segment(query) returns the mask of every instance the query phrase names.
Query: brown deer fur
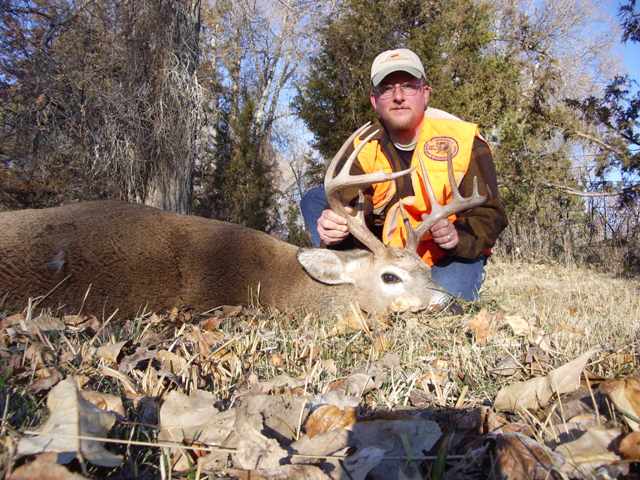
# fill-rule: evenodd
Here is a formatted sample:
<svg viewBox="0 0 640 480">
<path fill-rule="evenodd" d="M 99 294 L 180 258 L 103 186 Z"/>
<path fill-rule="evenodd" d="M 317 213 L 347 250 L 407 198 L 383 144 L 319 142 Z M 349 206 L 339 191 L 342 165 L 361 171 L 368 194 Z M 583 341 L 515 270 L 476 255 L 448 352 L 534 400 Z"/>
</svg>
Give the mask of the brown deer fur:
<svg viewBox="0 0 640 480">
<path fill-rule="evenodd" d="M 65 305 L 65 311 L 72 312 L 80 308 L 87 289 L 91 287 L 83 311 L 111 313 L 117 307 L 122 315 L 133 315 L 144 306 L 152 310 L 188 305 L 201 311 L 225 304 L 246 304 L 252 297 L 262 304 L 282 309 L 304 307 L 308 310 L 329 313 L 356 301 L 367 310 L 417 310 L 442 301 L 447 295 L 435 292 L 428 268 L 412 253 L 407 256 L 391 248 L 389 254 L 397 264 L 391 269 L 405 280 L 404 267 L 417 270 L 416 289 L 405 299 L 394 284 L 388 296 L 376 290 L 377 262 L 370 252 L 355 251 L 339 258 L 340 272 L 336 273 L 336 262 L 327 267 L 323 258 L 334 253 L 318 249 L 299 249 L 264 233 L 233 224 L 192 216 L 178 215 L 143 206 L 114 201 L 80 203 L 42 210 L 24 210 L 0 213 L 0 307 L 4 295 L 4 309 L 24 308 L 29 297 L 44 295 L 61 283 L 46 300 L 50 306 Z M 318 282 L 308 272 L 324 281 Z"/>
</svg>

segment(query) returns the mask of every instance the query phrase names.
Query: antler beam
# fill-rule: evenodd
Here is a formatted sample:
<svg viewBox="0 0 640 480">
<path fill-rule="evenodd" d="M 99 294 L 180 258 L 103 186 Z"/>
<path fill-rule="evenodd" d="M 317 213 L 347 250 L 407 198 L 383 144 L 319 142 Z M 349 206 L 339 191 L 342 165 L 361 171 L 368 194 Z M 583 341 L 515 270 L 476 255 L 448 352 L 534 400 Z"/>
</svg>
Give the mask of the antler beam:
<svg viewBox="0 0 640 480">
<path fill-rule="evenodd" d="M 393 173 L 377 172 L 360 175 L 351 175 L 349 172 L 356 158 L 366 145 L 380 130 L 375 130 L 362 141 L 358 145 L 350 155 L 338 173 L 335 174 L 339 161 L 343 158 L 348 148 L 353 145 L 354 140 L 362 134 L 371 124 L 367 123 L 354 132 L 344 143 L 329 164 L 325 177 L 325 190 L 327 198 L 332 210 L 346 218 L 349 232 L 376 255 L 382 254 L 386 248 L 382 242 L 367 228 L 364 217 L 364 212 L 362 208 L 354 213 L 349 213 L 339 195 L 340 191 L 348 187 L 363 187 L 382 182 L 389 181 L 410 173 L 412 168 Z M 359 188 L 359 196 L 361 205 L 364 198 L 363 189 Z"/>
</svg>

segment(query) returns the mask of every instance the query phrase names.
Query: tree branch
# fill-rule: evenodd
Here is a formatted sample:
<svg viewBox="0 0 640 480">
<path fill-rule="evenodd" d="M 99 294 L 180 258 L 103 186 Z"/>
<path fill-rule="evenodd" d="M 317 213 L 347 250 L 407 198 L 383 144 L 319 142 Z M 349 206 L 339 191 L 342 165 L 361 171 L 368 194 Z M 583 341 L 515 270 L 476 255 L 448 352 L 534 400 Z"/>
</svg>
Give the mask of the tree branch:
<svg viewBox="0 0 640 480">
<path fill-rule="evenodd" d="M 583 197 L 613 197 L 623 195 L 630 192 L 635 191 L 640 191 L 640 184 L 637 184 L 626 187 L 621 191 L 613 192 L 587 192 L 579 190 L 566 186 L 549 183 L 543 183 L 542 185 L 546 187 L 551 188 L 562 191 L 568 194 Z"/>
<path fill-rule="evenodd" d="M 572 131 L 575 135 L 590 141 L 620 156 L 624 156 L 624 153 L 612 146 L 606 143 L 600 139 L 588 134 L 578 131 Z"/>
</svg>

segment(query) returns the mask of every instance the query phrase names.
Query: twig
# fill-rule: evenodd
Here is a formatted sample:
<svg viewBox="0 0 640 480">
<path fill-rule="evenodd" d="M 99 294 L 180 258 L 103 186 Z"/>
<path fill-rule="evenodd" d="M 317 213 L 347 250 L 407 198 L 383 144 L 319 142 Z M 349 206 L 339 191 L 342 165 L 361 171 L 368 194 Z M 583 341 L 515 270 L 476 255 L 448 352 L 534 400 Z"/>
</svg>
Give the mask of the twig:
<svg viewBox="0 0 640 480">
<path fill-rule="evenodd" d="M 197 451 L 207 451 L 209 452 L 220 451 L 232 453 L 236 452 L 236 449 L 209 444 L 204 444 L 200 446 L 187 446 L 179 443 L 161 442 L 156 443 L 132 440 L 110 439 L 112 438 L 56 433 L 53 434 L 27 430 L 22 432 L 25 435 L 31 435 L 54 438 L 67 438 L 79 440 L 94 441 L 106 443 L 126 445 L 145 446 L 155 448 L 181 449 Z"/>
<path fill-rule="evenodd" d="M 572 131 L 575 135 L 585 139 L 593 142 L 607 150 L 608 150 L 620 156 L 624 156 L 624 153 L 618 149 L 591 135 L 578 131 Z"/>
<path fill-rule="evenodd" d="M 585 379 L 589 392 L 594 408 L 596 415 L 596 420 L 598 425 L 601 425 L 601 420 L 598 406 L 595 399 L 591 385 L 587 373 L 583 369 L 583 375 Z"/>
<path fill-rule="evenodd" d="M 6 428 L 7 423 L 8 413 L 8 409 L 10 401 L 10 396 L 11 394 L 9 389 L 7 389 L 7 394 L 5 400 L 5 404 L 2 418 L 2 422 L 0 424 L 0 437 L 4 437 Z"/>
<path fill-rule="evenodd" d="M 542 183 L 543 186 L 560 190 L 568 194 L 583 197 L 597 198 L 602 197 L 610 197 L 619 196 L 631 191 L 640 190 L 640 184 L 637 184 L 626 187 L 621 191 L 613 192 L 587 192 L 575 189 L 571 187 L 550 183 Z"/>
<path fill-rule="evenodd" d="M 149 442 L 130 440 L 125 440 L 83 435 L 77 435 L 57 433 L 52 434 L 27 430 L 20 433 L 27 435 L 31 435 L 55 438 L 67 438 L 79 440 L 94 441 L 105 443 L 127 445 L 144 446 L 154 448 L 180 449 L 196 451 L 221 452 L 235 453 L 238 449 L 209 444 L 203 444 L 196 446 L 189 446 L 173 442 L 159 442 L 155 443 Z M 410 461 L 436 460 L 439 456 L 431 455 L 424 455 L 412 456 L 401 455 L 397 456 L 384 456 L 381 461 L 401 460 Z M 317 455 L 291 454 L 291 458 L 330 459 L 343 459 L 348 457 L 348 455 Z M 463 459 L 464 455 L 448 455 L 447 460 Z"/>
<path fill-rule="evenodd" d="M 118 309 L 116 309 L 107 319 L 101 326 L 91 339 L 89 343 L 89 347 L 91 347 L 98 336 L 116 315 L 118 311 Z"/>
</svg>

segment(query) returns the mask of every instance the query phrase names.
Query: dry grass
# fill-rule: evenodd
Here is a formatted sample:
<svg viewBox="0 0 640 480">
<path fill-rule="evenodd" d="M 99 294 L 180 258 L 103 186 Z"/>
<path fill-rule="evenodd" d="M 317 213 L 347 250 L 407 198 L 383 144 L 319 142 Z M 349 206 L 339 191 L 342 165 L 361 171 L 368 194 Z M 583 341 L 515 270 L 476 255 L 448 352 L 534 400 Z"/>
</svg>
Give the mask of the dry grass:
<svg viewBox="0 0 640 480">
<path fill-rule="evenodd" d="M 543 374 L 594 347 L 602 349 L 587 368 L 592 378 L 613 378 L 635 373 L 640 322 L 640 281 L 617 278 L 573 266 L 509 263 L 494 260 L 489 264 L 481 302 L 465 306 L 465 315 L 405 315 L 393 317 L 386 328 L 374 328 L 337 335 L 330 333 L 334 322 L 311 316 L 267 312 L 256 308 L 214 314 L 215 320 L 201 323 L 212 315 L 199 316 L 191 313 L 173 312 L 160 317 L 147 314 L 131 320 L 113 320 L 96 334 L 96 328 L 15 336 L 0 330 L 0 361 L 3 365 L 0 380 L 0 437 L 1 476 L 13 465 L 12 445 L 19 432 L 36 428 L 46 414 L 44 402 L 48 388 L 34 393 L 33 382 L 55 370 L 79 377 L 87 389 L 113 393 L 125 399 L 126 414 L 111 433 L 111 437 L 146 442 L 157 442 L 157 407 L 169 391 L 199 388 L 213 392 L 221 409 L 231 404 L 239 391 L 283 373 L 304 380 L 303 390 L 313 394 L 323 393 L 331 382 L 373 365 L 385 365 L 390 372 L 382 385 L 362 397 L 360 415 L 414 408 L 436 412 L 452 408 L 465 409 L 491 404 L 502 386 Z M 126 374 L 129 383 L 108 374 L 106 367 L 118 368 L 95 354 L 98 346 L 128 339 L 118 362 L 138 348 L 171 351 L 187 362 L 178 370 L 148 363 Z M 91 466 L 87 475 L 96 479 L 109 473 L 117 478 L 156 478 L 160 475 L 158 450 L 142 446 L 116 446 L 115 450 L 128 456 L 125 465 L 113 473 Z M 506 321 L 514 317 L 525 319 L 535 328 L 535 334 L 516 337 Z M 480 339 L 468 322 L 483 315 L 491 326 L 486 339 Z M 521 367 L 511 376 L 496 375 L 495 369 L 501 361 L 511 358 Z M 546 437 L 540 422 L 524 414 L 518 419 L 534 426 L 540 439 Z"/>
</svg>

